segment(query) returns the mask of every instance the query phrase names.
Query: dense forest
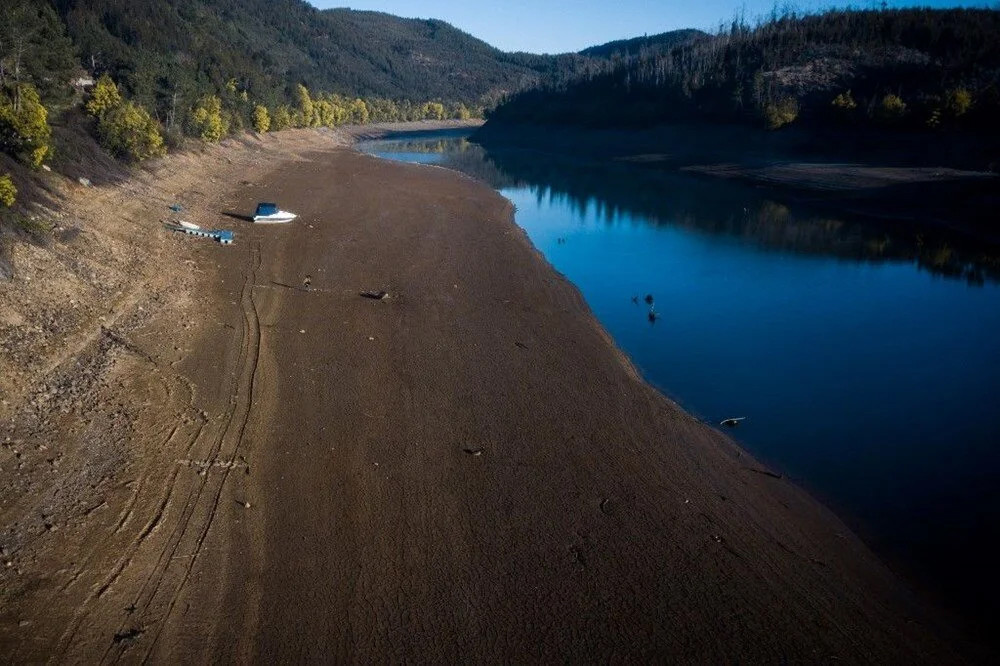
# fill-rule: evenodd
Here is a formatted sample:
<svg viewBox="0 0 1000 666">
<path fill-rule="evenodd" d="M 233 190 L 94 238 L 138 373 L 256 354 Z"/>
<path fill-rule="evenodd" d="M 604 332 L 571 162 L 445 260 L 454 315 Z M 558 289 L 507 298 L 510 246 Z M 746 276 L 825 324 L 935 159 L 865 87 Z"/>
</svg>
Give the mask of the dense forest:
<svg viewBox="0 0 1000 666">
<path fill-rule="evenodd" d="M 754 27 L 736 20 L 729 29 L 709 38 L 689 40 L 666 50 L 642 51 L 606 70 L 587 73 L 572 81 L 550 82 L 512 95 L 489 116 L 491 122 L 633 127 L 678 122 L 730 122 L 760 124 L 775 130 L 788 124 L 890 127 L 929 130 L 961 128 L 996 131 L 1000 108 L 1000 11 L 980 9 L 831 11 L 816 15 L 777 15 Z"/>
<path fill-rule="evenodd" d="M 543 77 L 577 74 L 586 66 L 587 58 L 575 55 L 555 57 L 504 53 L 441 21 L 404 19 L 384 14 L 343 9 L 319 10 L 300 0 L 53 0 L 89 72 L 109 73 L 131 98 L 166 119 L 179 99 L 186 101 L 221 90 L 232 79 L 250 97 L 270 107 L 290 99 L 299 82 L 311 90 L 363 98 L 461 103 L 473 108 L 491 104 L 501 96 L 538 82 Z"/>
<path fill-rule="evenodd" d="M 85 124 L 109 152 L 134 162 L 161 154 L 188 135 L 210 143 L 245 130 L 264 132 L 293 127 L 330 127 L 342 124 L 474 117 L 503 96 L 544 81 L 561 82 L 608 66 L 609 60 L 576 54 L 549 56 L 503 52 L 440 21 L 404 19 L 384 14 L 341 9 L 320 11 L 303 0 L 5 0 L 0 6 L 0 151 L 35 169 L 50 159 L 55 147 L 51 122 L 84 110 Z M 4 202 L 14 196 L 5 182 Z"/>
</svg>

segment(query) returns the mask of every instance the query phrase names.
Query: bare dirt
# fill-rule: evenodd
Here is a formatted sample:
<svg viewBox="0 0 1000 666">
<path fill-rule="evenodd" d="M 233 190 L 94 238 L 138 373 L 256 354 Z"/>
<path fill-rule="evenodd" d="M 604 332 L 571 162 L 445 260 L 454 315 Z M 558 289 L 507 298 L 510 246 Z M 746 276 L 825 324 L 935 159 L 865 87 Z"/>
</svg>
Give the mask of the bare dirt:
<svg viewBox="0 0 1000 666">
<path fill-rule="evenodd" d="M 78 240 L 16 259 L 17 278 L 0 286 L 4 340 L 21 335 L 1 352 L 4 406 L 0 474 L 0 655 L 4 661 L 558 661 L 662 660 L 712 662 L 955 662 L 960 656 L 945 627 L 825 508 L 645 384 L 594 319 L 576 289 L 552 269 L 513 223 L 511 204 L 484 185 L 442 169 L 384 162 L 345 149 L 342 134 L 293 132 L 166 159 L 145 176 L 120 185 L 68 193 Z M 233 247 L 161 231 L 174 200 L 185 206 L 184 220 L 236 230 Z M 255 226 L 242 219 L 258 200 L 272 199 L 301 216 L 289 226 Z M 362 297 L 364 291 L 387 291 L 385 299 Z M 68 317 L 77 297 L 83 314 Z"/>
</svg>

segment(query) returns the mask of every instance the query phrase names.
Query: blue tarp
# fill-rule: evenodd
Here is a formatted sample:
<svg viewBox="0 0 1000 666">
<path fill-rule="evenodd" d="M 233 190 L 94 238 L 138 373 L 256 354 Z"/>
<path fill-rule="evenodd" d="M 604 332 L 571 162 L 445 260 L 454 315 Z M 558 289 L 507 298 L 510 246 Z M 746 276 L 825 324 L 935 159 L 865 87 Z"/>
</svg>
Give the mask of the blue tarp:
<svg viewBox="0 0 1000 666">
<path fill-rule="evenodd" d="M 255 216 L 263 216 L 272 215 L 278 212 L 278 206 L 274 203 L 258 203 L 256 211 Z"/>
</svg>

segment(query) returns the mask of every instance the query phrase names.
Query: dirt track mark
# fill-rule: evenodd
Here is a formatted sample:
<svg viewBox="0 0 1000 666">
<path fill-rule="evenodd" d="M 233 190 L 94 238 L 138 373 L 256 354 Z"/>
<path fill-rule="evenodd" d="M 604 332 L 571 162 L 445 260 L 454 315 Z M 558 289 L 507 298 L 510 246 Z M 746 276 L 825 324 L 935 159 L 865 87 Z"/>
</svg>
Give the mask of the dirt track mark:
<svg viewBox="0 0 1000 666">
<path fill-rule="evenodd" d="M 78 608 L 59 639 L 57 653 L 64 656 L 71 647 L 79 629 L 95 601 L 102 598 L 112 587 L 135 559 L 139 548 L 142 543 L 155 528 L 169 497 L 166 497 L 158 506 L 156 514 L 148 520 L 137 538 L 132 541 L 110 569 L 110 572 L 99 586 L 95 586 Z M 121 533 L 133 517 L 140 496 L 151 471 L 157 463 L 158 457 L 154 455 L 148 458 L 136 481 L 136 487 L 119 516 L 111 532 L 111 536 Z M 178 425 L 171 427 L 165 438 L 152 447 L 155 452 L 166 450 L 182 428 Z M 62 587 L 63 592 L 77 582 L 83 572 L 91 564 L 91 556 L 88 555 L 67 584 Z M 198 425 L 190 444 L 188 450 L 200 436 L 205 424 L 203 422 Z M 164 370 L 151 359 L 143 358 L 154 366 L 154 370 Z M 181 380 L 183 384 L 187 381 L 177 375 L 173 375 L 167 379 Z M 167 485 L 172 487 L 176 474 L 176 469 Z M 185 409 L 194 409 L 189 402 Z"/>
<path fill-rule="evenodd" d="M 157 625 L 143 658 L 145 662 L 152 655 L 162 631 L 170 617 L 196 563 L 204 542 L 218 511 L 225 485 L 240 451 L 250 414 L 260 350 L 260 322 L 253 294 L 257 271 L 262 261 L 259 243 L 251 246 L 241 294 L 243 326 L 237 383 L 224 429 L 206 460 L 211 461 L 223 460 L 222 474 L 214 478 L 205 473 L 199 486 L 190 493 L 180 520 L 146 583 L 140 591 L 135 603 L 143 626 Z M 189 539 L 193 537 L 192 552 L 182 557 L 188 561 L 180 574 L 180 580 L 172 590 L 162 592 L 166 596 L 162 604 L 157 602 L 172 562 L 179 558 L 176 554 L 182 543 Z M 111 644 L 103 660 L 116 660 L 122 656 L 129 645 Z M 202 497 L 207 491 L 211 500 L 203 505 Z M 208 487 L 210 482 L 217 483 L 213 493 Z M 204 514 L 204 520 L 196 520 L 196 514 Z M 157 614 L 156 609 L 165 606 L 165 611 Z M 115 656 L 110 653 L 117 647 L 119 651 Z"/>
</svg>

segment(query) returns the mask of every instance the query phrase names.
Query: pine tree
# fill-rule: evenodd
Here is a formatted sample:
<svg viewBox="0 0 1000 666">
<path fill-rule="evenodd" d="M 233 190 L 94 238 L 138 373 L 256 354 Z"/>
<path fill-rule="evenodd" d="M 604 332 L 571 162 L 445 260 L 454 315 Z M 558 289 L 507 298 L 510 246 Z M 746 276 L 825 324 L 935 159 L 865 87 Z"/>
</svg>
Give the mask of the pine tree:
<svg viewBox="0 0 1000 666">
<path fill-rule="evenodd" d="M 103 114 L 99 123 L 99 133 L 102 145 L 115 154 L 136 161 L 164 155 L 166 151 L 158 123 L 150 115 L 146 109 L 132 102 L 124 102 L 109 109 Z"/>
<path fill-rule="evenodd" d="M 0 9 L 0 88 L 16 88 L 22 84 L 31 84 L 46 103 L 62 104 L 69 100 L 72 90 L 69 84 L 73 70 L 77 67 L 75 46 L 66 34 L 65 27 L 48 2 L 37 2 L 29 0 L 4 0 Z"/>
<path fill-rule="evenodd" d="M 314 121 L 314 105 L 308 89 L 303 84 L 297 84 L 295 91 L 295 99 L 297 107 L 294 116 L 296 126 L 301 127 L 310 127 L 315 126 Z"/>
<path fill-rule="evenodd" d="M 104 74 L 97 81 L 85 106 L 88 113 L 93 116 L 100 118 L 106 112 L 122 103 L 122 97 L 117 86 L 108 74 Z"/>
<path fill-rule="evenodd" d="M 219 141 L 229 133 L 229 125 L 223 117 L 221 101 L 218 96 L 210 95 L 201 99 L 192 113 L 192 122 L 196 135 L 207 143 L 214 143 Z"/>
<path fill-rule="evenodd" d="M 16 88 L 12 97 L 0 93 L 0 146 L 4 151 L 17 156 L 31 166 L 38 167 L 46 160 L 50 152 L 51 129 L 47 121 L 48 111 L 42 103 L 38 92 L 31 84 L 20 84 Z"/>
<path fill-rule="evenodd" d="M 16 198 L 17 190 L 9 174 L 2 174 L 0 177 L 0 205 L 8 208 L 14 205 Z"/>
<path fill-rule="evenodd" d="M 280 105 L 275 111 L 272 121 L 272 131 L 280 131 L 288 128 L 292 126 L 292 114 L 290 108 L 286 105 Z"/>
<path fill-rule="evenodd" d="M 269 131 L 271 124 L 271 119 L 267 107 L 260 105 L 256 105 L 253 114 L 253 122 L 254 128 L 257 133 L 265 133 Z"/>
</svg>

